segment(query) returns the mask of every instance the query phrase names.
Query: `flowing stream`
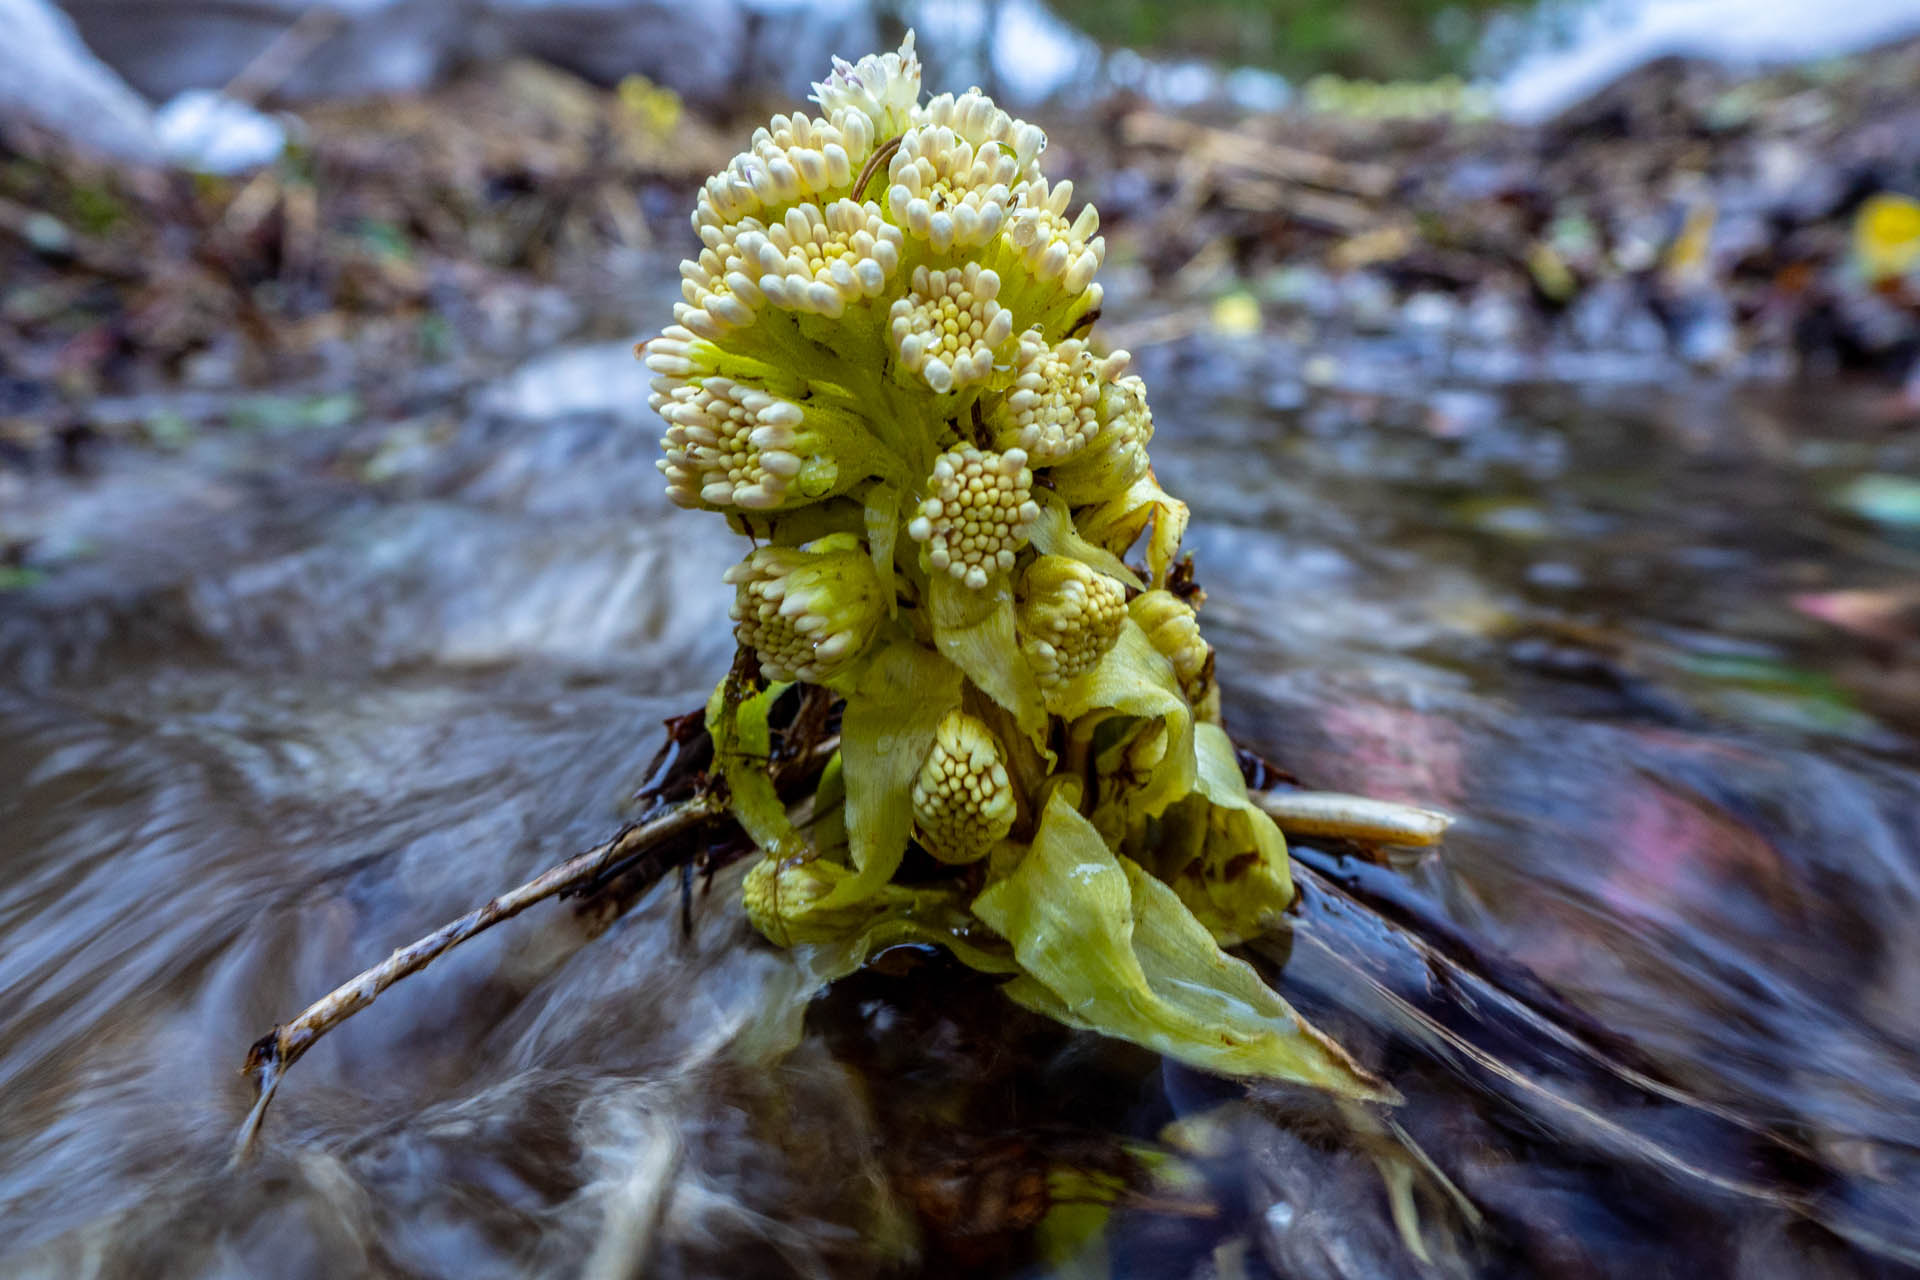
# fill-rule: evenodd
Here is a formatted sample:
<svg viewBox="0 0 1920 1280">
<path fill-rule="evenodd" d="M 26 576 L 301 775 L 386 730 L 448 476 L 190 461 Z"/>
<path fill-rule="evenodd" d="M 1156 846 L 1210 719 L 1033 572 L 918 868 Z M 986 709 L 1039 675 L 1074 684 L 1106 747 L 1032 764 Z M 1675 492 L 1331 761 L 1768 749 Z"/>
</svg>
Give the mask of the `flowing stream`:
<svg viewBox="0 0 1920 1280">
<path fill-rule="evenodd" d="M 388 951 L 607 835 L 627 816 L 666 717 L 697 707 L 730 656 L 721 571 L 738 550 L 712 517 L 673 511 L 660 496 L 638 379 L 623 344 L 558 351 L 496 383 L 421 401 L 404 420 L 206 432 L 171 454 L 106 451 L 88 477 L 37 482 L 18 518 L 73 560 L 41 584 L 0 597 L 0 1270 L 23 1275 L 381 1276 L 1031 1274 L 1060 1232 L 1061 1171 L 1137 1168 L 1145 1152 L 1179 1155 L 1185 1190 L 1123 1199 L 1103 1236 L 1117 1276 L 1895 1276 L 1920 1259 L 1920 703 L 1909 599 L 1920 555 L 1912 526 L 1860 515 L 1860 477 L 1920 473 L 1920 449 L 1873 392 L 1633 380 L 1465 380 L 1427 353 L 1383 343 L 1344 352 L 1334 377 L 1257 341 L 1187 338 L 1138 353 L 1155 402 L 1161 479 L 1195 507 L 1194 549 L 1235 735 L 1311 785 L 1439 805 L 1463 816 L 1440 853 L 1381 867 L 1305 841 L 1299 926 L 1253 950 L 1280 988 L 1408 1095 L 1394 1120 L 1473 1210 L 1423 1172 L 1414 1179 L 1431 1269 L 1403 1249 L 1376 1152 L 1407 1147 L 1280 1090 L 1243 1090 L 1017 1013 L 983 980 L 932 957 L 903 955 L 809 1003 L 787 959 L 744 929 L 725 877 L 695 894 L 685 935 L 678 884 L 663 884 L 627 913 L 550 903 L 458 950 L 329 1036 L 288 1074 L 253 1161 L 227 1165 L 250 1092 L 237 1067 L 255 1037 Z"/>
</svg>

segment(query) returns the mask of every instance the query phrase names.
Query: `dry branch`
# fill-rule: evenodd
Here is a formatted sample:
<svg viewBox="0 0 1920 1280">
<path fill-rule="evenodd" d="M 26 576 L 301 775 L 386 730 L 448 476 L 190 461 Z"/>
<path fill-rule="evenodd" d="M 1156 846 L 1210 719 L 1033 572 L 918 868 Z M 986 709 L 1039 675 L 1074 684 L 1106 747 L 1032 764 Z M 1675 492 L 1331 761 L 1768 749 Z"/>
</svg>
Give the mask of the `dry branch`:
<svg viewBox="0 0 1920 1280">
<path fill-rule="evenodd" d="M 1375 163 L 1350 161 L 1232 131 L 1200 125 L 1157 113 L 1141 111 L 1128 115 L 1121 124 L 1123 142 L 1130 146 L 1163 148 L 1197 160 L 1211 170 L 1235 170 L 1283 182 L 1348 193 L 1369 200 L 1379 200 L 1391 192 L 1397 180 L 1392 167 Z"/>
<path fill-rule="evenodd" d="M 537 903 L 589 883 L 611 869 L 717 817 L 724 806 L 714 793 L 704 793 L 665 808 L 601 845 L 560 864 L 406 946 L 313 1003 L 294 1020 L 277 1026 L 250 1048 L 242 1071 L 253 1078 L 257 1096 L 237 1138 L 235 1161 L 246 1158 L 282 1076 L 324 1034 L 371 1003 L 394 983 L 420 970 L 447 951 Z M 670 869 L 664 860 L 649 872 L 656 879 Z"/>
</svg>

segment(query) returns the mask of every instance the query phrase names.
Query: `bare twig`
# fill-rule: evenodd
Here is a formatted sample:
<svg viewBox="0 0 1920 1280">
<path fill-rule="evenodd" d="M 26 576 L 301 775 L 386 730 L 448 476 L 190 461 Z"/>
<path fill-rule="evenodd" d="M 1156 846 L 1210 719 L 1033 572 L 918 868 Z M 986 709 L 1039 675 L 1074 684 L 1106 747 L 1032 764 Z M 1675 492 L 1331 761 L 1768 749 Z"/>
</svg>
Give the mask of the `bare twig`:
<svg viewBox="0 0 1920 1280">
<path fill-rule="evenodd" d="M 347 17 L 330 4 L 312 4 L 287 28 L 278 35 L 224 87 L 223 96 L 251 105 L 256 104 L 278 89 L 308 56 L 347 26 Z"/>
<path fill-rule="evenodd" d="M 422 969 L 446 951 L 539 902 L 591 881 L 609 868 L 717 817 L 724 807 L 717 795 L 705 793 L 672 805 L 621 832 L 618 836 L 549 870 L 404 947 L 312 1004 L 294 1020 L 277 1026 L 250 1048 L 243 1070 L 255 1083 L 256 1099 L 238 1134 L 234 1157 L 236 1163 L 249 1153 L 282 1075 L 326 1033 L 368 1005 L 396 982 Z M 663 862 L 657 872 L 662 875 L 669 869 Z"/>
<path fill-rule="evenodd" d="M 1331 792 L 1260 790 L 1251 793 L 1251 799 L 1272 817 L 1282 830 L 1289 835 L 1339 837 L 1370 843 L 1422 847 L 1436 845 L 1455 818 L 1442 812 L 1391 802 Z"/>
<path fill-rule="evenodd" d="M 1166 149 L 1193 159 L 1210 171 L 1236 170 L 1287 183 L 1303 184 L 1378 201 L 1393 191 L 1397 178 L 1391 166 L 1367 162 L 1354 162 L 1232 131 L 1195 124 L 1172 116 L 1143 111 L 1130 114 L 1121 122 L 1123 141 L 1130 146 Z"/>
</svg>

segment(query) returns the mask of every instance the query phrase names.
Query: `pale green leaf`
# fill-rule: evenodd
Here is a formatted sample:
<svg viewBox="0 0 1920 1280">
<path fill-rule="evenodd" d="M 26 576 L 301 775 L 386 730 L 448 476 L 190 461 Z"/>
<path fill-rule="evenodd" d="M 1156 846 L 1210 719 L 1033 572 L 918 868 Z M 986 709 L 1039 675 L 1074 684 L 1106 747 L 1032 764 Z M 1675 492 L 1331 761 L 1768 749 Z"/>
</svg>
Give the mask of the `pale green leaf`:
<svg viewBox="0 0 1920 1280">
<path fill-rule="evenodd" d="M 1249 798 L 1230 737 L 1218 725 L 1200 724 L 1195 727 L 1195 751 L 1198 769 L 1195 791 L 1208 802 L 1207 835 L 1200 857 L 1178 867 L 1166 861 L 1156 863 L 1164 878 L 1216 938 L 1226 944 L 1250 938 L 1277 926 L 1294 897 L 1285 839 L 1272 819 Z"/>
<path fill-rule="evenodd" d="M 1104 723 L 1120 716 L 1141 721 L 1136 729 L 1113 740 L 1106 755 L 1120 757 L 1145 736 L 1164 732 L 1160 760 L 1143 776 L 1129 776 L 1123 784 L 1116 775 L 1102 772 L 1101 807 L 1117 806 L 1115 813 L 1098 818 L 1102 825 L 1119 831 L 1144 818 L 1157 815 L 1194 788 L 1193 712 L 1181 694 L 1170 662 L 1153 647 L 1143 630 L 1130 619 L 1124 623 L 1117 642 L 1092 670 L 1062 685 L 1049 696 L 1048 710 L 1072 722 L 1071 734 L 1077 742 L 1091 742 Z"/>
<path fill-rule="evenodd" d="M 1087 538 L 1121 556 L 1138 541 L 1141 532 L 1151 526 L 1145 550 L 1150 580 L 1155 587 L 1164 587 L 1173 560 L 1177 556 L 1191 515 L 1185 503 L 1166 494 L 1150 471 L 1130 484 L 1120 495 L 1080 510 L 1078 523 Z"/>
<path fill-rule="evenodd" d="M 935 573 L 929 581 L 928 608 L 935 641 L 942 655 L 961 670 L 981 691 L 1012 715 L 1019 730 L 1037 745 L 1045 742 L 1048 715 L 1037 682 L 1021 655 L 1015 633 L 1015 613 L 1012 593 L 1004 575 L 995 575 L 984 588 L 971 588 L 946 573 Z"/>
<path fill-rule="evenodd" d="M 973 904 L 975 914 L 1009 941 L 1025 974 L 1003 988 L 1017 1001 L 1064 1023 L 1124 1039 L 1200 1068 L 1230 1076 L 1271 1078 L 1307 1084 L 1355 1099 L 1394 1100 L 1394 1092 L 1364 1071 L 1337 1045 L 1309 1025 L 1244 962 L 1226 955 L 1173 891 L 1130 861 L 1116 857 L 1090 822 L 1057 795 L 1049 804 L 1029 853 L 1009 875 L 986 888 Z"/>
<path fill-rule="evenodd" d="M 911 783 L 931 748 L 939 721 L 960 703 L 961 673 L 941 656 L 903 638 L 881 647 L 864 669 L 856 687 L 848 691 L 843 716 L 841 750 L 846 797 L 846 822 L 851 860 L 859 875 L 833 891 L 830 904 L 838 906 L 869 896 L 890 880 L 905 852 L 912 830 Z"/>
<path fill-rule="evenodd" d="M 1136 573 L 1115 553 L 1084 538 L 1076 529 L 1067 505 L 1057 494 L 1043 491 L 1036 494 L 1041 504 L 1041 517 L 1032 528 L 1030 538 L 1033 545 L 1044 554 L 1058 555 L 1079 561 L 1138 590 L 1144 589 L 1144 584 Z"/>
<path fill-rule="evenodd" d="M 898 605 L 895 583 L 895 547 L 899 526 L 903 491 L 897 487 L 877 482 L 865 493 L 865 526 L 869 550 L 890 618 L 896 613 Z"/>
<path fill-rule="evenodd" d="M 755 693 L 741 697 L 734 677 L 730 675 L 714 692 L 707 710 L 707 726 L 714 743 L 716 764 L 727 784 L 730 811 L 756 845 L 768 854 L 781 857 L 793 856 L 804 847 L 774 786 L 770 772 L 771 736 L 768 717 L 772 704 L 790 685 L 776 682 Z"/>
</svg>

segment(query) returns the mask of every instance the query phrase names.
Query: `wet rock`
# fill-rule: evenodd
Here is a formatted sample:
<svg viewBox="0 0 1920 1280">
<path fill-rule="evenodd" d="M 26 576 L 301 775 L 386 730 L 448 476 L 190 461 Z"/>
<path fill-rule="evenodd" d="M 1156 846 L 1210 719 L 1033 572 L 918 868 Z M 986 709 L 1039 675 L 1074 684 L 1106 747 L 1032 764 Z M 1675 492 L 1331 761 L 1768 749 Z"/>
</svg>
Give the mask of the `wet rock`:
<svg viewBox="0 0 1920 1280">
<path fill-rule="evenodd" d="M 232 175 L 258 168 L 278 158 L 286 146 L 288 132 L 284 123 L 226 95 L 208 90 L 187 90 L 169 101 L 158 114 L 156 125 L 169 162 L 192 171 L 218 175 Z"/>
<path fill-rule="evenodd" d="M 149 106 L 111 68 L 87 49 L 72 21 L 45 0 L 0 0 L 0 30 L 7 34 L 0 42 L 0 127 L 22 123 L 45 129 L 76 145 L 119 159 L 144 164 L 158 163 L 162 151 Z"/>
</svg>

